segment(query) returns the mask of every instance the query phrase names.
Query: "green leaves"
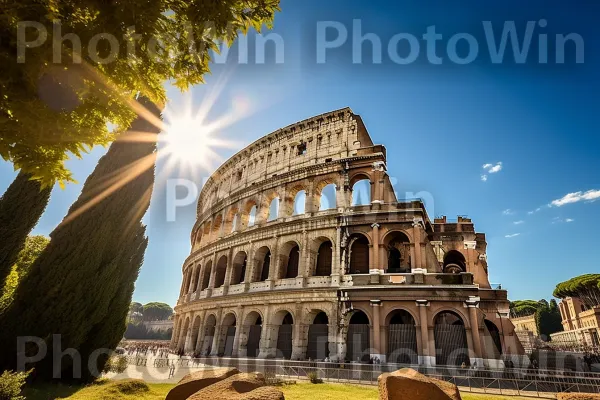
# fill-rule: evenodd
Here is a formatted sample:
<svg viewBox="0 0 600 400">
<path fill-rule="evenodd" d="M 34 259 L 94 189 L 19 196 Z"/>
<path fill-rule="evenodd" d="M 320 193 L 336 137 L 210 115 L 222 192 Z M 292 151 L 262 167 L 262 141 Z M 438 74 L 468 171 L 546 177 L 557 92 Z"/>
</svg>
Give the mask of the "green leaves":
<svg viewBox="0 0 600 400">
<path fill-rule="evenodd" d="M 553 293 L 554 297 L 563 299 L 567 297 L 575 297 L 580 299 L 587 307 L 591 308 L 600 305 L 600 274 L 587 274 L 575 277 L 567 281 L 558 284 Z"/>
<path fill-rule="evenodd" d="M 136 116 L 126 103 L 140 92 L 155 102 L 164 103 L 166 95 L 162 84 L 172 80 L 181 91 L 204 82 L 203 75 L 210 71 L 211 51 L 218 51 L 217 43 L 223 42 L 230 46 L 240 33 L 245 35 L 250 28 L 260 31 L 264 27 L 271 28 L 274 15 L 279 9 L 279 0 L 134 0 L 123 2 L 56 0 L 48 1 L 25 0 L 4 5 L 0 21 L 0 62 L 6 70 L 0 77 L 0 155 L 47 186 L 73 181 L 72 174 L 64 165 L 70 156 L 81 157 L 95 145 L 106 145 L 115 139 L 106 128 L 108 123 L 126 128 Z M 25 50 L 25 63 L 17 63 L 18 46 L 17 29 L 19 21 L 40 22 L 49 35 L 42 45 L 31 46 Z M 52 43 L 53 19 L 60 19 L 61 38 L 71 34 L 79 40 L 63 40 L 59 54 L 54 53 Z M 109 35 L 116 39 L 119 48 L 111 48 L 106 40 L 96 41 L 98 45 L 91 46 L 98 34 Z M 98 57 L 117 56 L 113 62 L 103 64 Z M 82 64 L 73 63 L 74 52 L 82 57 Z M 37 32 L 34 26 L 27 31 L 35 38 Z"/>
</svg>

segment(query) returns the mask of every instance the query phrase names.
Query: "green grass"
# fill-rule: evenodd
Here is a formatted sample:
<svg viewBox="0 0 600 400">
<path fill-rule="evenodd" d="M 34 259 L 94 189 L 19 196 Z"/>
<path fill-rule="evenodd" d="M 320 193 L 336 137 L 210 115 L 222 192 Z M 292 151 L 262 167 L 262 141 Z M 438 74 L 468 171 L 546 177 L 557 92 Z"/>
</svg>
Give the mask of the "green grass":
<svg viewBox="0 0 600 400">
<path fill-rule="evenodd" d="M 126 381 L 104 381 L 84 387 L 74 387 L 52 384 L 34 386 L 26 389 L 24 394 L 27 400 L 54 400 L 58 399 L 79 400 L 130 400 L 134 399 L 157 400 L 163 400 L 174 385 L 170 384 L 139 384 L 140 381 L 124 380 Z M 378 400 L 377 386 L 368 386 L 348 385 L 332 383 L 314 384 L 302 382 L 296 384 L 284 385 L 279 387 L 284 393 L 286 400 Z M 461 393 L 462 400 L 524 400 L 525 398 L 466 393 Z"/>
</svg>

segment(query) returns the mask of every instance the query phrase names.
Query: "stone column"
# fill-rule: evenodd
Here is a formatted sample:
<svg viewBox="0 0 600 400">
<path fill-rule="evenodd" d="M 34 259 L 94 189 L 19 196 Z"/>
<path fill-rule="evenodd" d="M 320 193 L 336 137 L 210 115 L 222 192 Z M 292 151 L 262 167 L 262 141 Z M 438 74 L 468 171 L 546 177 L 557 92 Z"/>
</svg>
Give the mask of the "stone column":
<svg viewBox="0 0 600 400">
<path fill-rule="evenodd" d="M 418 300 L 416 304 L 419 310 L 420 328 L 421 339 L 422 345 L 422 352 L 419 356 L 419 365 L 430 366 L 435 365 L 434 357 L 430 348 L 429 335 L 428 330 L 428 313 L 429 301 L 425 300 Z"/>
<path fill-rule="evenodd" d="M 216 322 L 210 356 L 217 356 L 219 351 L 220 340 L 222 328 L 222 308 L 219 308 L 217 312 Z"/>
<path fill-rule="evenodd" d="M 239 305 L 236 310 L 238 318 L 236 320 L 236 328 L 233 345 L 232 357 L 238 357 L 239 351 L 240 335 L 243 328 L 244 312 L 244 305 Z"/>
<path fill-rule="evenodd" d="M 422 242 L 421 228 L 421 224 L 422 220 L 414 218 L 413 223 L 413 229 L 414 251 L 414 266 L 419 269 L 424 268 L 424 264 L 422 260 L 421 242 Z"/>
<path fill-rule="evenodd" d="M 372 229 L 373 243 L 373 270 L 377 270 L 376 273 L 383 273 L 383 270 L 381 268 L 379 258 L 379 229 L 380 225 L 376 223 L 371 225 Z"/>
<path fill-rule="evenodd" d="M 480 333 L 479 330 L 479 320 L 477 314 L 477 310 L 479 303 L 479 299 L 475 300 L 470 299 L 466 303 L 469 310 L 469 317 L 472 335 L 473 349 L 475 360 L 471 360 L 471 364 L 477 363 L 477 368 L 482 368 L 483 364 Z"/>
<path fill-rule="evenodd" d="M 292 340 L 293 348 L 291 356 L 291 360 L 301 360 L 305 358 L 307 346 L 306 347 L 307 341 L 308 331 L 307 327 L 303 324 L 304 316 L 302 310 L 302 306 L 300 302 L 296 304 L 293 332 L 293 336 Z"/>
<path fill-rule="evenodd" d="M 381 330 L 380 311 L 381 303 L 371 303 L 373 310 L 373 348 L 371 356 L 379 358 L 381 362 L 385 362 L 385 356 L 382 351 L 381 346 Z"/>
</svg>

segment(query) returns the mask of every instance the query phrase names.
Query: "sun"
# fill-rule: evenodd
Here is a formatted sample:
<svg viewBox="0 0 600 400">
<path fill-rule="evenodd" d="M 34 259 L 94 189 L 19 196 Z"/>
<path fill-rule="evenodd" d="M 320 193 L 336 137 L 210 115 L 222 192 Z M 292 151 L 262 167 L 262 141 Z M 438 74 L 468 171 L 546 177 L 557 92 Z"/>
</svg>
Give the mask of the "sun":
<svg viewBox="0 0 600 400">
<path fill-rule="evenodd" d="M 211 138 L 209 132 L 200 120 L 196 119 L 189 115 L 182 116 L 173 118 L 167 125 L 167 129 L 164 133 L 164 140 L 165 145 L 164 150 L 169 156 L 174 158 L 178 161 L 187 164 L 201 164 L 206 161 L 211 145 Z"/>
</svg>

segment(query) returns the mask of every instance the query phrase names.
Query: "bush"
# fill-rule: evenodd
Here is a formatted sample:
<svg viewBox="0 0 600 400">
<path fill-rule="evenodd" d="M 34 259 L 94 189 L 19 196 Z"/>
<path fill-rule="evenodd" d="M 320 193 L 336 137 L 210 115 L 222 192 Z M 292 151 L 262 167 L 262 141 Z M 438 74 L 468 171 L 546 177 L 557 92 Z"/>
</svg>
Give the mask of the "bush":
<svg viewBox="0 0 600 400">
<path fill-rule="evenodd" d="M 25 400 L 25 397 L 21 396 L 20 395 L 24 384 L 31 371 L 25 372 L 14 372 L 4 371 L 0 377 L 0 400 Z"/>
<path fill-rule="evenodd" d="M 106 373 L 110 372 L 117 373 L 123 373 L 127 368 L 128 364 L 127 357 L 123 355 L 118 355 L 110 357 L 105 365 L 103 372 Z"/>
<path fill-rule="evenodd" d="M 317 372 L 309 372 L 307 375 L 307 376 L 312 384 L 318 384 L 323 383 L 322 379 L 320 379 Z"/>
<path fill-rule="evenodd" d="M 560 393 L 556 396 L 558 400 L 599 400 L 600 398 L 600 394 L 582 393 Z"/>
</svg>

